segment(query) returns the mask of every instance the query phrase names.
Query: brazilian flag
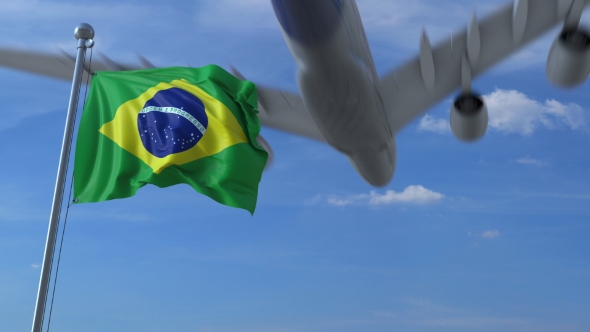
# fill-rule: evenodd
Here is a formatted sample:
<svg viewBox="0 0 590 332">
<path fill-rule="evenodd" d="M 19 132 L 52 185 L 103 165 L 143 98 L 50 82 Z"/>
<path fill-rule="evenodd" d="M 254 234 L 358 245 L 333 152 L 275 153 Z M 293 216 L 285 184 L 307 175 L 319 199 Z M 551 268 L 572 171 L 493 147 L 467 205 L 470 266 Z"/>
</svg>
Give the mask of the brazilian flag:
<svg viewBox="0 0 590 332">
<path fill-rule="evenodd" d="M 261 127 L 257 114 L 257 94 L 255 85 L 251 82 L 239 80 L 218 66 L 210 65 L 200 68 L 189 68 L 177 67 L 119 72 L 98 72 L 93 78 L 89 94 L 80 123 L 75 154 L 74 193 L 77 203 L 94 202 L 133 196 L 138 189 L 149 183 L 162 188 L 183 183 L 190 185 L 197 191 L 225 205 L 246 209 L 253 214 L 256 204 L 258 187 L 268 154 L 256 141 Z"/>
</svg>

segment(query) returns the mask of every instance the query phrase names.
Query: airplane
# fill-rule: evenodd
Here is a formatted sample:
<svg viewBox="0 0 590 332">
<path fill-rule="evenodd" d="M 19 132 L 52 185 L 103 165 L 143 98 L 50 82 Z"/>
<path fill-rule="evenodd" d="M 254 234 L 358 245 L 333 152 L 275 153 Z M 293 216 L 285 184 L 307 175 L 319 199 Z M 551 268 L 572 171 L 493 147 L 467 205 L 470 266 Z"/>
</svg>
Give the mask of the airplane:
<svg viewBox="0 0 590 332">
<path fill-rule="evenodd" d="M 590 74 L 590 34 L 578 25 L 589 0 L 515 0 L 480 21 L 474 13 L 466 29 L 453 34 L 450 38 L 432 47 L 426 32 L 422 33 L 418 55 L 382 77 L 378 76 L 355 0 L 270 0 L 286 42 L 298 68 L 296 79 L 300 94 L 274 89 L 257 84 L 259 101 L 259 117 L 262 125 L 324 142 L 346 155 L 354 168 L 368 184 L 378 187 L 386 186 L 393 177 L 396 161 L 395 135 L 407 124 L 458 88 L 461 92 L 453 101 L 450 113 L 451 131 L 458 140 L 470 142 L 481 138 L 486 132 L 488 120 L 487 108 L 481 96 L 471 90 L 472 79 L 562 22 L 564 27 L 553 43 L 547 57 L 546 72 L 549 82 L 560 87 L 572 87 L 582 84 Z M 75 59 L 65 53 L 58 55 L 0 48 L 0 65 L 52 77 L 71 80 Z M 85 74 L 102 70 L 129 70 L 154 67 L 146 58 L 139 56 L 140 66 L 122 64 L 103 56 L 101 61 L 93 61 L 90 68 L 85 68 Z M 269 144 L 262 138 L 258 141 L 272 154 Z M 246 79 L 237 69 L 230 68 L 236 77 Z"/>
</svg>

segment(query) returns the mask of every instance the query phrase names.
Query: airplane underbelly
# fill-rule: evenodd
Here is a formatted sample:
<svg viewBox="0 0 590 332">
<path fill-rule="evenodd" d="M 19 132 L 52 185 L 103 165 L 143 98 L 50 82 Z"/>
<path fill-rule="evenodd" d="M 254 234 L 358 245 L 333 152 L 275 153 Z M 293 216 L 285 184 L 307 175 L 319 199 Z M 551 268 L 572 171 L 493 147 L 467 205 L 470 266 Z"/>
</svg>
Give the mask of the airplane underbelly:
<svg viewBox="0 0 590 332">
<path fill-rule="evenodd" d="M 375 186 L 383 186 L 389 182 L 393 174 L 395 163 L 395 145 L 381 101 L 371 76 L 371 72 L 362 61 L 353 55 L 353 47 L 346 20 L 341 15 L 340 1 L 294 0 L 273 0 L 273 4 L 283 30 L 284 37 L 298 66 L 297 81 L 303 102 L 327 142 L 336 149 L 346 154 L 355 168 L 366 181 Z"/>
<path fill-rule="evenodd" d="M 327 142 L 339 150 L 345 152 L 359 147 L 379 145 L 392 138 L 383 122 L 376 103 L 375 91 L 368 81 L 365 73 L 359 65 L 351 63 L 327 63 L 314 70 L 299 70 L 297 77 L 298 85 L 305 105 Z"/>
<path fill-rule="evenodd" d="M 327 63 L 323 70 L 299 71 L 297 80 L 303 101 L 319 129 L 328 143 L 341 152 L 345 153 L 357 171 L 366 181 L 375 186 L 384 186 L 392 179 L 395 164 L 395 143 L 388 126 L 388 121 L 381 116 L 377 102 L 376 91 L 372 87 L 361 67 L 351 64 L 340 64 L 336 66 Z"/>
<path fill-rule="evenodd" d="M 366 181 L 375 186 L 384 186 L 392 179 L 395 163 L 395 143 L 388 126 L 388 120 L 380 115 L 376 92 L 362 67 L 352 63 L 325 63 L 322 69 L 299 71 L 297 79 L 304 104 L 328 143 L 341 152 L 345 153 L 357 171 Z"/>
</svg>

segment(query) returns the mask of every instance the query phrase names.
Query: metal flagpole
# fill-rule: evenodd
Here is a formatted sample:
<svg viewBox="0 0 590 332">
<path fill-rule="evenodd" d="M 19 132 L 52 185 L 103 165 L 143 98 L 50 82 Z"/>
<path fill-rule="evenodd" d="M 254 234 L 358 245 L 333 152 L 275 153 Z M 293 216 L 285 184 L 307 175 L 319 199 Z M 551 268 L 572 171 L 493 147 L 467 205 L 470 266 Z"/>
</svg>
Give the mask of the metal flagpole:
<svg viewBox="0 0 590 332">
<path fill-rule="evenodd" d="M 55 243 L 58 227 L 58 222 L 60 215 L 63 197 L 64 187 L 66 180 L 69 157 L 71 145 L 71 140 L 74 130 L 75 120 L 75 115 L 83 71 L 83 62 L 85 57 L 86 49 L 93 47 L 94 29 L 89 24 L 81 23 L 74 29 L 74 36 L 78 40 L 77 53 L 70 97 L 63 139 L 53 200 L 43 261 L 32 327 L 32 332 L 41 332 L 51 272 Z"/>
</svg>

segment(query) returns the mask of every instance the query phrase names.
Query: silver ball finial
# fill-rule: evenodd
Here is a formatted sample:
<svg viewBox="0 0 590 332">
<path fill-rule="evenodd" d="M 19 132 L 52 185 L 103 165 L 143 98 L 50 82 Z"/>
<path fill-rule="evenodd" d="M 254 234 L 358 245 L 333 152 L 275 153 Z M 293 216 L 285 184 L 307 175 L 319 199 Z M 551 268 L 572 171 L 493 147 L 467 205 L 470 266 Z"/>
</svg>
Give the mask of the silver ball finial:
<svg viewBox="0 0 590 332">
<path fill-rule="evenodd" d="M 90 25 L 86 23 L 81 23 L 75 28 L 74 33 L 74 35 L 77 40 L 84 39 L 88 40 L 94 38 L 94 30 L 91 25 Z"/>
</svg>

